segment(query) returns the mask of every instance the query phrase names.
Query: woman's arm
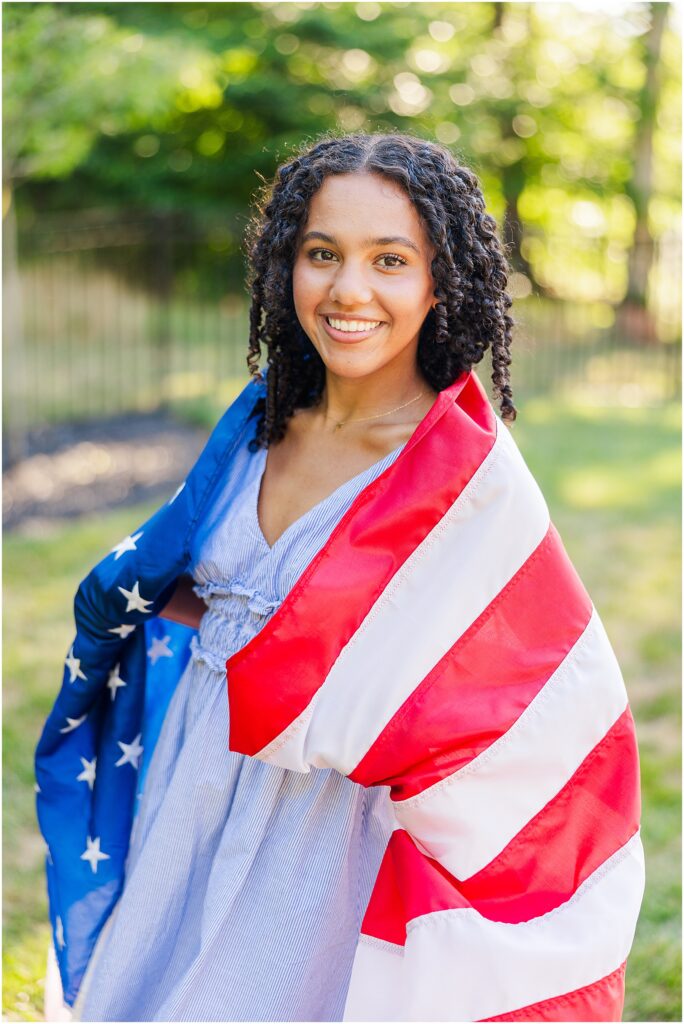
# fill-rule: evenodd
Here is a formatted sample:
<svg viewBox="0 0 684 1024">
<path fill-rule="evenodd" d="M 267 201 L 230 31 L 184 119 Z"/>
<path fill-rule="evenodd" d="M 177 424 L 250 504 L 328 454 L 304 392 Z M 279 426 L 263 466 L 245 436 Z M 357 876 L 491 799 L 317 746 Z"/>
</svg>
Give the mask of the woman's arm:
<svg viewBox="0 0 684 1024">
<path fill-rule="evenodd" d="M 200 620 L 206 609 L 205 603 L 193 593 L 194 582 L 190 576 L 183 575 L 178 578 L 176 587 L 170 600 L 159 614 L 163 618 L 189 626 L 195 629 L 199 628 Z"/>
</svg>

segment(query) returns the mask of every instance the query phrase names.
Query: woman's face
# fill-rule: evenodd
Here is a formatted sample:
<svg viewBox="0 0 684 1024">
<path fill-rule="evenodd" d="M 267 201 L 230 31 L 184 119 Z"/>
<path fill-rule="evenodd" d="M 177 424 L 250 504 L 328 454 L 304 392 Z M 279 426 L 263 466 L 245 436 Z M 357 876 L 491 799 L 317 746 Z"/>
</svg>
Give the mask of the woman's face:
<svg viewBox="0 0 684 1024">
<path fill-rule="evenodd" d="M 356 380 L 391 366 L 400 371 L 404 367 L 411 376 L 415 372 L 419 331 L 430 309 L 436 302 L 430 265 L 434 252 L 416 209 L 400 186 L 376 174 L 355 173 L 327 177 L 310 202 L 307 222 L 302 229 L 293 271 L 294 303 L 299 322 L 331 373 Z"/>
</svg>

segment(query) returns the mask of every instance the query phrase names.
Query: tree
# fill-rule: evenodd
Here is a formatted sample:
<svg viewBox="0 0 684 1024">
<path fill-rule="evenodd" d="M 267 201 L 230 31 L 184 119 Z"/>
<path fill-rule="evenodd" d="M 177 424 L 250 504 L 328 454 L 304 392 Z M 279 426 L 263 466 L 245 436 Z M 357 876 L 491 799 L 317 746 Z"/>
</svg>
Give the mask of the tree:
<svg viewBox="0 0 684 1024">
<path fill-rule="evenodd" d="M 620 321 L 623 329 L 639 337 L 652 337 L 655 330 L 647 308 L 647 296 L 649 272 L 653 261 L 653 240 L 649 224 L 649 202 L 652 192 L 653 158 L 653 136 L 658 105 L 661 75 L 660 60 L 661 45 L 669 7 L 665 2 L 649 3 L 650 25 L 648 31 L 638 40 L 645 72 L 643 82 L 636 97 L 638 116 L 635 126 L 634 153 L 631 176 L 625 188 L 633 204 L 635 215 L 635 229 L 628 259 L 628 280 L 626 293 L 620 309 Z"/>
<path fill-rule="evenodd" d="M 180 48 L 174 39 L 149 41 L 121 28 L 103 14 L 69 14 L 57 4 L 41 3 L 32 4 L 6 3 L 3 7 L 4 120 L 3 147 L 3 255 L 7 288 L 4 315 L 8 376 L 15 382 L 25 374 L 21 290 L 17 264 L 16 189 L 25 182 L 66 178 L 85 160 L 101 132 L 115 133 L 136 128 L 152 119 L 166 120 L 169 104 L 178 88 Z M 13 396 L 23 389 L 8 388 L 8 453 L 11 460 L 22 456 L 25 444 L 25 409 Z M 190 54 L 183 50 L 183 60 L 194 59 L 202 67 L 203 54 Z"/>
<path fill-rule="evenodd" d="M 560 5 L 497 3 L 101 3 L 60 3 L 59 11 L 91 71 L 77 79 L 88 103 L 98 92 L 98 66 L 116 64 L 128 105 L 111 95 L 99 120 L 80 110 L 69 122 L 77 140 L 83 123 L 95 127 L 71 172 L 50 178 L 31 164 L 23 191 L 27 214 L 107 206 L 113 212 L 175 210 L 188 222 L 205 222 L 225 232 L 226 284 L 238 290 L 243 272 L 239 243 L 254 190 L 295 147 L 327 130 L 405 130 L 442 141 L 481 176 L 491 211 L 500 219 L 514 266 L 552 294 L 593 299 L 604 288 L 613 300 L 620 299 L 624 269 L 614 258 L 599 266 L 592 241 L 608 231 L 626 255 L 631 241 L 631 221 L 624 195 L 634 175 L 634 125 L 639 117 L 645 4 L 630 4 L 615 12 Z M 174 53 L 176 87 L 159 96 L 157 74 L 147 55 Z M 35 39 L 22 59 L 26 76 L 41 75 L 43 41 Z M 101 42 L 81 29 L 85 12 L 112 34 Z M 543 236 L 564 236 L 563 260 L 551 255 Z M 5 10 L 29 11 L 53 6 L 6 4 Z M 677 187 L 669 185 L 668 203 L 677 204 Z M 51 126 L 55 139 L 65 130 L 60 123 Z M 581 267 L 581 273 L 567 274 L 568 263 Z M 63 74 L 72 75 L 75 56 Z"/>
</svg>

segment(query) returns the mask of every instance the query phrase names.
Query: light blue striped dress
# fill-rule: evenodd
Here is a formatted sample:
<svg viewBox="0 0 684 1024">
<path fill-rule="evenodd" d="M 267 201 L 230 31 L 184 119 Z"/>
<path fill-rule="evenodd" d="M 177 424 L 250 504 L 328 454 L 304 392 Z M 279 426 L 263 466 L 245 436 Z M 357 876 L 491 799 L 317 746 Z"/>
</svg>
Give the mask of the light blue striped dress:
<svg viewBox="0 0 684 1024">
<path fill-rule="evenodd" d="M 132 840 L 123 895 L 97 948 L 79 1011 L 82 1020 L 341 1020 L 360 925 L 391 829 L 385 787 L 367 791 L 331 770 L 314 769 L 308 774 L 294 773 L 229 751 L 225 660 L 253 637 L 270 618 L 359 492 L 395 460 L 401 447 L 349 481 L 291 525 L 270 549 L 258 525 L 257 500 L 267 452 L 249 453 L 246 447 L 237 454 L 223 490 L 198 532 L 192 572 L 207 606 L 193 655 L 173 697 L 149 769 Z"/>
</svg>

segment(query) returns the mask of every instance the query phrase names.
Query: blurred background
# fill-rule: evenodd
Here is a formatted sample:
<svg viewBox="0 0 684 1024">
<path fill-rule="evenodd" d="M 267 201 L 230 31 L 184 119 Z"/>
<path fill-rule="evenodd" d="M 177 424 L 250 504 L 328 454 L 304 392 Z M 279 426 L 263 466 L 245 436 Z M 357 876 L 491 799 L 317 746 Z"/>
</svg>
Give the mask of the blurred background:
<svg viewBox="0 0 684 1024">
<path fill-rule="evenodd" d="M 4 728 L 4 1007 L 6 1020 L 39 1019 L 48 930 L 42 869 L 43 845 L 34 822 L 32 751 L 56 690 L 70 639 L 72 593 L 89 566 L 174 491 L 220 413 L 246 381 L 247 299 L 242 243 L 254 193 L 282 160 L 323 131 L 400 130 L 440 141 L 477 173 L 508 250 L 517 327 L 511 378 L 519 414 L 513 433 L 548 500 L 553 517 L 611 635 L 634 707 L 642 755 L 648 888 L 628 972 L 626 1020 L 681 1021 L 680 737 L 681 63 L 680 13 L 669 3 L 7 3 L 3 3 L 4 127 L 3 140 L 5 645 Z"/>
</svg>

